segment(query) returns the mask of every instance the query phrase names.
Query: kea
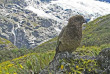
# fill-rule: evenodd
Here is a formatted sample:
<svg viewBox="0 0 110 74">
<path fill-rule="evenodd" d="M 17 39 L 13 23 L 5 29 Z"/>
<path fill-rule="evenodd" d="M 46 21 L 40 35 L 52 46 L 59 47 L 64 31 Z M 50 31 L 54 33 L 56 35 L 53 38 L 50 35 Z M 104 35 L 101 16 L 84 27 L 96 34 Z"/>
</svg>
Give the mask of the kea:
<svg viewBox="0 0 110 74">
<path fill-rule="evenodd" d="M 67 51 L 69 53 L 71 53 L 76 50 L 76 49 L 80 44 L 82 36 L 82 24 L 85 23 L 86 23 L 86 22 L 83 16 L 79 15 L 74 15 L 76 16 L 73 16 L 69 18 L 67 26 L 64 27 L 58 37 L 56 50 L 56 54 L 55 55 L 59 53 Z"/>
</svg>

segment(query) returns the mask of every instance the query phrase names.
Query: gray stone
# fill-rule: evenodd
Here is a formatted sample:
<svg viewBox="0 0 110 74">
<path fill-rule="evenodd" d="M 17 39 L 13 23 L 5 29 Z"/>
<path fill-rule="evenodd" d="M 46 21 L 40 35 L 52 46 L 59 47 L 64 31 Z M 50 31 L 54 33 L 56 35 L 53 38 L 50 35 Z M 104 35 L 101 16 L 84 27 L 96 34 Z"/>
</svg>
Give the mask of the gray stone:
<svg viewBox="0 0 110 74">
<path fill-rule="evenodd" d="M 98 64 L 99 64 L 102 70 L 107 74 L 109 74 L 110 72 L 110 48 L 106 48 L 102 50 L 97 57 Z"/>
</svg>

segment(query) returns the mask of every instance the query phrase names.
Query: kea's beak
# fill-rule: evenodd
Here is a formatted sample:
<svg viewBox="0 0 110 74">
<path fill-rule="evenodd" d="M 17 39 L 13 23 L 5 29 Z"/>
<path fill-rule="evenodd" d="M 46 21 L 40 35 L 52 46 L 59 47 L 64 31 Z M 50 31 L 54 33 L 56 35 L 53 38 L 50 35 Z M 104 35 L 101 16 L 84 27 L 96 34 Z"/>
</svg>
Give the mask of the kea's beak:
<svg viewBox="0 0 110 74">
<path fill-rule="evenodd" d="M 87 24 L 87 21 L 85 20 L 84 19 L 83 24 Z"/>
<path fill-rule="evenodd" d="M 87 22 L 87 20 L 84 20 L 85 25 Z"/>
<path fill-rule="evenodd" d="M 87 21 L 85 19 L 82 25 L 87 24 Z"/>
</svg>

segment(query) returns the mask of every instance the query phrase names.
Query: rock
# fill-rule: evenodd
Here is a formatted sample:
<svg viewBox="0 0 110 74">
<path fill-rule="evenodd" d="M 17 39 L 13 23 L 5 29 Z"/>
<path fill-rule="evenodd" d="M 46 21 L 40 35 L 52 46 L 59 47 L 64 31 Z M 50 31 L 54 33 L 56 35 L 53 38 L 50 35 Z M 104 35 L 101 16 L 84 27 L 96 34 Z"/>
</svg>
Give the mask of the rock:
<svg viewBox="0 0 110 74">
<path fill-rule="evenodd" d="M 73 65 L 71 64 L 71 61 L 75 61 L 74 59 L 81 60 L 81 59 L 85 59 L 85 60 L 95 60 L 95 57 L 90 57 L 90 56 L 80 56 L 76 54 L 68 53 L 68 52 L 62 52 L 62 53 L 59 53 L 54 57 L 54 59 L 52 60 L 47 67 L 44 68 L 43 70 L 41 70 L 39 74 L 49 74 L 49 73 L 52 73 L 52 74 L 64 74 L 65 73 L 65 70 L 67 71 L 71 71 L 69 66 L 66 65 Z M 61 66 L 62 63 L 65 66 L 65 69 L 62 69 L 62 70 L 58 67 Z M 70 61 L 68 63 L 64 61 L 64 59 Z M 88 74 L 93 74 L 93 73 L 88 73 Z M 62 61 L 63 60 L 63 61 Z M 77 61 L 76 61 L 77 62 Z M 75 64 L 75 63 L 74 64 Z"/>
<path fill-rule="evenodd" d="M 61 52 L 63 53 L 58 53 L 54 58 L 49 64 L 49 66 L 44 69 L 39 73 L 42 74 L 49 74 L 49 72 L 53 72 L 51 73 L 54 74 L 62 74 L 60 69 L 60 71 L 59 72 L 58 67 L 60 64 L 60 60 L 63 59 L 67 59 L 68 57 L 68 59 L 72 58 L 72 54 L 71 54 L 67 52 Z M 48 70 L 49 68 L 49 71 Z"/>
<path fill-rule="evenodd" d="M 57 74 L 64 74 L 64 72 L 68 72 L 66 71 L 70 72 L 74 69 L 76 68 L 73 68 L 74 66 L 79 65 L 80 68 L 81 64 L 83 69 L 82 71 L 79 71 L 83 74 L 109 74 L 110 72 L 110 48 L 106 48 L 104 49 L 100 52 L 98 56 L 94 57 L 96 56 L 90 56 L 84 55 L 86 56 L 82 56 L 75 54 L 70 54 L 67 52 L 58 53 L 50 63 L 49 65 L 42 70 L 41 69 L 40 74 L 50 74 L 48 73 Z M 61 65 L 63 65 L 63 69 L 61 71 Z M 71 70 L 70 68 L 72 67 L 73 69 Z M 66 63 L 65 61 L 66 59 Z M 79 61 L 81 62 L 78 62 Z"/>
<path fill-rule="evenodd" d="M 101 68 L 105 73 L 105 74 L 109 74 L 110 72 L 110 48 L 106 48 L 102 50 L 97 57 L 98 64 L 99 64 Z"/>
</svg>

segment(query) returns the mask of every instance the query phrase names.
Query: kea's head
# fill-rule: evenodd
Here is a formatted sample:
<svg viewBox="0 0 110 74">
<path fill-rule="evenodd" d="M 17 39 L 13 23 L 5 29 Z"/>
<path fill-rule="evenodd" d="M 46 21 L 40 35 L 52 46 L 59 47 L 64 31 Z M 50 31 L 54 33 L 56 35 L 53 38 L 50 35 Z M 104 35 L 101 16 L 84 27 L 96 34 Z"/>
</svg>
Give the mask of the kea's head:
<svg viewBox="0 0 110 74">
<path fill-rule="evenodd" d="M 70 19 L 68 21 L 68 25 L 75 25 L 78 26 L 76 25 L 82 26 L 83 23 L 86 23 L 86 21 L 83 16 L 79 15 L 77 15 L 70 17 Z"/>
</svg>

